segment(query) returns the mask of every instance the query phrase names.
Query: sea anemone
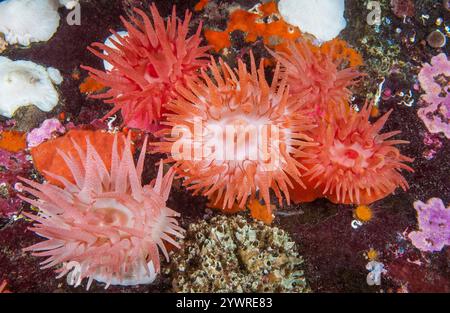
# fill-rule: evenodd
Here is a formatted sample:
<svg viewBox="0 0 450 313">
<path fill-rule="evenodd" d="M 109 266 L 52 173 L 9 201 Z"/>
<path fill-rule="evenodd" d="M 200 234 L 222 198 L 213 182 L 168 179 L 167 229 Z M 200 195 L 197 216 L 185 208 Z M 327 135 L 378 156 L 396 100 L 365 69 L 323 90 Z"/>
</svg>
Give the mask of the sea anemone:
<svg viewBox="0 0 450 313">
<path fill-rule="evenodd" d="M 114 69 L 103 71 L 87 66 L 83 66 L 96 81 L 109 88 L 106 92 L 91 97 L 105 99 L 105 102 L 114 104 L 114 108 L 110 111 L 106 117 L 112 116 L 120 110 L 126 126 L 147 130 L 152 130 L 152 123 L 158 122 L 164 109 L 165 104 L 173 98 L 177 84 L 183 85 L 188 77 L 195 75 L 198 69 L 203 67 L 208 63 L 207 54 L 208 46 L 200 46 L 202 40 L 200 34 L 202 25 L 200 24 L 195 34 L 187 39 L 189 23 L 192 14 L 186 10 L 184 22 L 178 21 L 174 6 L 172 15 L 165 24 L 154 3 L 150 8 L 153 23 L 144 12 L 136 8 L 133 10 L 142 18 L 130 17 L 131 23 L 120 17 L 129 35 L 123 36 L 111 30 L 116 39 L 111 39 L 114 49 L 102 43 L 94 43 L 88 49 L 95 55 L 111 64 Z"/>
<path fill-rule="evenodd" d="M 348 100 L 351 94 L 349 87 L 355 83 L 357 78 L 361 75 L 355 68 L 351 68 L 339 69 L 340 61 L 334 59 L 335 52 L 332 48 L 323 51 L 313 48 L 309 42 L 302 40 L 289 46 L 289 52 L 281 52 L 272 53 L 276 59 L 285 67 L 290 85 L 290 93 L 292 97 L 296 97 L 300 102 L 308 107 L 314 109 L 317 117 L 325 117 L 332 114 L 336 111 L 340 112 L 344 109 L 348 108 Z"/>
<path fill-rule="evenodd" d="M 354 211 L 354 215 L 359 221 L 364 222 L 368 222 L 372 220 L 374 214 L 373 209 L 368 206 L 364 205 L 360 205 L 356 207 Z"/>
<path fill-rule="evenodd" d="M 359 112 L 353 111 L 342 116 L 336 116 L 329 122 L 322 122 L 312 136 L 320 145 L 308 148 L 305 152 L 313 157 L 307 157 L 300 161 L 310 169 L 303 174 L 309 185 L 320 189 L 321 193 L 335 203 L 356 204 L 369 204 L 390 194 L 399 186 L 405 190 L 409 187 L 405 179 L 400 173 L 401 169 L 412 171 L 414 170 L 403 162 L 413 162 L 414 160 L 401 154 L 395 145 L 409 143 L 409 141 L 388 139 L 400 133 L 400 131 L 393 131 L 383 134 L 379 134 L 392 110 L 387 113 L 372 124 L 368 121 L 372 105 L 368 103 Z M 300 195 L 302 190 L 297 191 Z M 291 196 L 296 199 L 296 195 Z"/>
<path fill-rule="evenodd" d="M 75 183 L 70 182 L 62 176 L 52 175 L 64 185 L 64 189 L 48 183 L 41 184 L 22 178 L 27 185 L 22 189 L 39 199 L 35 200 L 21 196 L 22 199 L 39 209 L 39 214 L 23 213 L 36 222 L 30 229 L 40 236 L 49 239 L 24 249 L 27 251 L 34 251 L 33 255 L 48 257 L 42 264 L 44 269 L 62 265 L 57 271 L 61 277 L 67 274 L 68 283 L 78 286 L 84 278 L 88 278 L 87 289 L 94 280 L 106 283 L 106 288 L 110 285 L 131 285 L 152 283 L 160 269 L 159 250 L 168 258 L 168 253 L 164 241 L 178 247 L 175 237 L 181 238 L 183 232 L 175 218 L 179 214 L 165 206 L 175 173 L 170 170 L 164 177 L 162 163 L 155 181 L 142 187 L 141 180 L 146 149 L 142 149 L 136 167 L 133 160 L 130 137 L 127 138 L 125 148 L 121 156 L 118 151 L 118 140 L 115 136 L 112 150 L 111 167 L 109 171 L 98 153 L 86 137 L 87 149 L 85 153 L 77 143 L 73 143 L 78 155 L 78 159 L 61 151 L 60 154 L 71 171 Z"/>
<path fill-rule="evenodd" d="M 188 79 L 187 86 L 178 88 L 180 96 L 166 107 L 173 113 L 167 113 L 167 123 L 172 129 L 162 130 L 166 142 L 155 143 L 156 151 L 172 153 L 168 161 L 174 161 L 179 175 L 185 178 L 184 184 L 196 194 L 201 194 L 221 202 L 223 209 L 232 208 L 236 201 L 239 207 L 243 208 L 249 198 L 253 199 L 259 190 L 259 198 L 263 199 L 271 216 L 269 189 L 273 190 L 281 203 L 283 192 L 289 204 L 288 186 L 292 186 L 291 180 L 302 184 L 299 169 L 303 167 L 293 156 L 302 155 L 303 147 L 315 144 L 304 133 L 314 127 L 301 105 L 289 97 L 289 89 L 286 76 L 281 72 L 279 64 L 275 69 L 271 86 L 266 80 L 262 60 L 258 70 L 251 53 L 251 72 L 247 71 L 246 67 L 242 61 L 238 60 L 238 69 L 233 70 L 220 59 L 220 68 L 213 59 L 209 69 L 212 74 L 213 80 L 202 70 L 200 79 Z"/>
</svg>

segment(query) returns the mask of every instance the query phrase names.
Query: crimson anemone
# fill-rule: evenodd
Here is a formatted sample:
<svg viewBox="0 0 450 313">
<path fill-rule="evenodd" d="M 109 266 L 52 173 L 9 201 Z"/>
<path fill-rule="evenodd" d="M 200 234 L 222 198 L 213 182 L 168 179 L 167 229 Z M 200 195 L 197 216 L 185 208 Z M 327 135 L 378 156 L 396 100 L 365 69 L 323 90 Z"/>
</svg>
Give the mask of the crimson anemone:
<svg viewBox="0 0 450 313">
<path fill-rule="evenodd" d="M 367 103 L 360 112 L 351 111 L 347 114 L 334 116 L 330 122 L 321 122 L 312 135 L 314 139 L 319 145 L 307 149 L 308 156 L 300 161 L 309 168 L 304 175 L 308 185 L 314 192 L 318 191 L 333 202 L 338 203 L 345 203 L 368 204 L 385 197 L 393 192 L 397 187 L 408 188 L 408 183 L 401 174 L 401 170 L 413 171 L 414 170 L 403 162 L 413 162 L 414 160 L 401 154 L 395 145 L 409 143 L 409 141 L 388 139 L 400 133 L 400 131 L 393 131 L 379 135 L 392 110 L 387 113 L 372 124 L 368 120 L 373 105 Z M 305 192 L 299 187 L 297 192 L 292 191 L 291 196 L 296 201 L 301 201 Z"/>
<path fill-rule="evenodd" d="M 305 41 L 301 40 L 289 46 L 288 52 L 271 52 L 276 60 L 282 64 L 288 75 L 291 96 L 295 97 L 305 106 L 313 109 L 316 116 L 321 117 L 330 115 L 348 108 L 347 104 L 351 94 L 349 88 L 361 74 L 354 67 L 339 69 L 342 59 L 334 60 L 333 55 L 335 54 L 333 49 L 322 51 L 319 49 L 315 49 Z"/>
<path fill-rule="evenodd" d="M 168 260 L 168 254 L 164 241 L 178 247 L 175 238 L 182 237 L 183 232 L 175 218 L 179 214 L 165 206 L 170 190 L 174 174 L 171 169 L 164 177 L 161 163 L 157 178 L 151 184 L 142 186 L 141 179 L 146 149 L 142 149 L 136 167 L 133 160 L 130 136 L 127 140 L 121 157 L 118 151 L 118 139 L 116 135 L 113 144 L 110 171 L 87 137 L 86 152 L 75 142 L 73 143 L 79 157 L 74 157 L 63 152 L 59 152 L 73 176 L 74 183 L 59 175 L 46 173 L 63 184 L 63 188 L 47 183 L 41 184 L 22 178 L 27 185 L 23 190 L 38 198 L 34 200 L 26 197 L 21 198 L 39 209 L 39 214 L 24 213 L 36 222 L 30 229 L 40 236 L 49 239 L 24 249 L 33 252 L 34 256 L 49 257 L 41 263 L 46 268 L 61 265 L 57 271 L 60 278 L 68 273 L 67 280 L 69 284 L 79 285 L 84 278 L 88 278 L 87 289 L 94 280 L 106 283 L 106 289 L 110 284 L 119 285 L 151 284 L 160 270 L 159 249 Z"/>
<path fill-rule="evenodd" d="M 257 192 L 264 201 L 271 217 L 270 190 L 271 188 L 281 203 L 283 193 L 290 202 L 288 188 L 294 181 L 301 185 L 300 170 L 302 165 L 294 156 L 301 156 L 305 146 L 314 145 L 304 132 L 314 127 L 301 105 L 289 96 L 287 78 L 277 64 L 272 83 L 267 83 L 262 61 L 258 70 L 251 53 L 251 69 L 249 73 L 243 62 L 239 59 L 237 69 L 233 70 L 220 59 L 218 64 L 213 60 L 209 67 L 212 79 L 202 70 L 200 79 L 188 79 L 186 87 L 177 88 L 180 96 L 166 106 L 172 113 L 167 114 L 167 124 L 171 129 L 162 130 L 166 141 L 154 144 L 159 152 L 171 153 L 170 161 L 174 162 L 179 176 L 183 177 L 185 186 L 196 194 L 201 194 L 215 200 L 225 209 L 230 209 L 235 204 L 243 208 L 249 198 L 254 199 Z"/>
<path fill-rule="evenodd" d="M 113 47 L 109 47 L 102 43 L 94 43 L 88 49 L 95 55 L 111 64 L 113 69 L 104 71 L 87 66 L 82 67 L 89 71 L 92 78 L 108 88 L 106 92 L 91 97 L 104 99 L 106 103 L 111 103 L 115 105 L 106 117 L 112 116 L 120 110 L 126 126 L 147 130 L 152 130 L 161 117 L 165 104 L 173 98 L 176 85 L 185 83 L 186 79 L 195 75 L 197 71 L 208 63 L 207 54 L 208 46 L 201 46 L 201 23 L 194 35 L 187 38 L 191 13 L 187 10 L 183 22 L 177 20 L 175 6 L 166 26 L 154 3 L 150 8 L 152 20 L 141 10 L 135 8 L 134 11 L 142 18 L 130 17 L 131 23 L 120 17 L 127 32 L 127 36 L 120 36 L 116 31 L 110 30 L 115 38 L 111 39 Z"/>
</svg>

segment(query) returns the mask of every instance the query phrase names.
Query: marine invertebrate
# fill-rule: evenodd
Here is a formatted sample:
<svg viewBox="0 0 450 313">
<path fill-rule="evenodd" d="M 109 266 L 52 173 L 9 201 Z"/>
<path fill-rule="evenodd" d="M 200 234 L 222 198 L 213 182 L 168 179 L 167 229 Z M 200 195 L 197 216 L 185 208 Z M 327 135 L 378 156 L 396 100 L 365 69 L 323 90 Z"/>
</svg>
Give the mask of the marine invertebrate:
<svg viewBox="0 0 450 313">
<path fill-rule="evenodd" d="M 302 31 L 314 35 L 319 41 L 324 42 L 334 39 L 346 26 L 346 21 L 344 17 L 345 4 L 345 0 L 280 0 L 278 6 L 280 13 L 284 20 L 290 24 L 298 27 Z"/>
<path fill-rule="evenodd" d="M 19 44 L 23 46 L 27 46 L 33 42 L 48 41 L 58 29 L 60 18 L 58 11 L 58 3 L 52 0 L 42 0 L 38 1 L 32 0 L 5 0 L 0 3 L 0 33 L 3 33 L 6 41 L 10 44 Z"/>
<path fill-rule="evenodd" d="M 377 260 L 379 256 L 379 252 L 378 251 L 371 247 L 367 252 L 366 254 L 366 258 L 370 261 L 375 261 Z"/>
<path fill-rule="evenodd" d="M 390 139 L 401 131 L 394 131 L 386 133 L 379 133 L 387 120 L 392 110 L 388 112 L 372 124 L 368 121 L 372 105 L 368 103 L 358 112 L 352 111 L 348 114 L 334 117 L 331 121 L 321 123 L 311 136 L 319 145 L 305 149 L 306 156 L 300 161 L 309 168 L 304 174 L 305 180 L 309 186 L 319 189 L 322 194 L 335 203 L 342 203 L 369 204 L 394 192 L 397 187 L 408 188 L 408 183 L 401 174 L 401 170 L 413 171 L 413 169 L 404 162 L 413 162 L 411 158 L 402 155 L 395 145 L 409 143 L 409 141 Z M 294 200 L 301 201 L 301 188 L 297 195 L 295 191 L 291 195 Z"/>
<path fill-rule="evenodd" d="M 434 133 L 438 133 L 442 132 L 448 138 L 450 138 L 450 128 L 449 124 L 450 114 L 450 63 L 445 52 L 431 58 L 431 64 L 424 64 L 418 76 L 421 87 L 425 92 L 422 98 L 426 105 L 418 110 L 418 115 L 423 121 L 429 132 Z"/>
<path fill-rule="evenodd" d="M 291 180 L 301 184 L 300 173 L 301 164 L 295 160 L 295 155 L 301 155 L 305 146 L 314 145 L 305 133 L 314 127 L 301 105 L 289 96 L 286 78 L 277 65 L 271 85 L 265 79 L 263 61 L 258 68 L 251 53 L 251 69 L 249 73 L 243 62 L 238 60 L 238 69 L 233 70 L 223 61 L 219 60 L 220 68 L 214 59 L 209 67 L 213 80 L 202 70 L 201 79 L 189 79 L 186 87 L 177 88 L 181 96 L 166 106 L 172 113 L 167 114 L 167 125 L 171 128 L 160 131 L 166 141 L 154 143 L 156 152 L 170 153 L 169 162 L 173 162 L 179 176 L 184 178 L 184 185 L 190 190 L 216 200 L 223 209 L 232 208 L 236 202 L 240 208 L 245 207 L 247 200 L 255 198 L 259 191 L 259 198 L 264 200 L 270 217 L 271 211 L 269 190 L 272 189 L 281 203 L 283 193 L 289 203 L 288 187 L 292 185 Z"/>
<path fill-rule="evenodd" d="M 377 285 L 381 285 L 381 278 L 382 274 L 386 274 L 387 272 L 384 268 L 384 264 L 380 262 L 372 260 L 366 264 L 366 269 L 370 271 L 367 275 L 366 280 L 368 285 L 370 286 Z"/>
<path fill-rule="evenodd" d="M 285 22 L 281 17 L 278 11 L 277 5 L 275 1 L 268 2 L 259 4 L 249 11 L 241 9 L 237 9 L 231 12 L 226 30 L 221 31 L 210 29 L 205 31 L 205 36 L 209 44 L 218 52 L 223 49 L 231 46 L 230 34 L 235 31 L 241 31 L 245 33 L 245 38 L 246 42 L 255 42 L 258 38 L 262 38 L 264 44 L 277 50 L 285 48 L 288 43 L 300 38 L 301 34 L 299 29 Z"/>
<path fill-rule="evenodd" d="M 432 31 L 427 37 L 427 42 L 431 47 L 436 48 L 441 48 L 445 46 L 446 44 L 446 36 L 439 30 L 434 30 L 436 31 Z"/>
<path fill-rule="evenodd" d="M 154 3 L 150 8 L 152 20 L 140 9 L 134 9 L 141 19 L 130 17 L 131 23 L 122 18 L 121 19 L 129 36 L 120 36 L 117 32 L 111 31 L 117 40 L 111 39 L 114 49 L 102 43 L 94 43 L 89 49 L 93 54 L 110 63 L 114 67 L 109 71 L 103 71 L 87 66 L 81 67 L 89 71 L 91 77 L 109 89 L 103 93 L 91 96 L 95 98 L 103 99 L 107 103 L 114 104 L 114 107 L 105 118 L 121 111 L 125 126 L 138 128 L 144 130 L 151 130 L 151 124 L 159 121 L 167 103 L 174 97 L 176 85 L 183 85 L 186 79 L 196 75 L 197 70 L 205 66 L 208 62 L 206 51 L 210 48 L 201 44 L 201 24 L 193 36 L 187 38 L 189 24 L 192 14 L 187 10 L 183 22 L 177 20 L 175 6 L 171 15 L 166 24 L 160 15 Z"/>
<path fill-rule="evenodd" d="M 351 94 L 349 87 L 356 82 L 356 79 L 361 75 L 356 69 L 351 67 L 340 70 L 338 67 L 338 59 L 333 60 L 334 51 L 331 47 L 321 51 L 313 48 L 306 41 L 302 40 L 289 46 L 288 52 L 272 52 L 275 58 L 285 67 L 290 85 L 290 94 L 307 107 L 315 110 L 315 114 L 321 118 L 336 111 L 340 112 L 344 109 L 348 109 L 348 101 Z"/>
<path fill-rule="evenodd" d="M 421 201 L 414 201 L 414 207 L 417 212 L 418 231 L 414 231 L 408 234 L 408 236 L 414 246 L 423 251 L 431 252 L 440 251 L 445 246 L 450 244 L 450 207 L 446 207 L 441 199 L 437 198 L 431 198 L 425 203 Z"/>
<path fill-rule="evenodd" d="M 318 51 L 315 53 L 321 53 L 325 55 L 329 55 L 332 61 L 339 65 L 343 63 L 347 63 L 347 67 L 357 67 L 363 65 L 363 60 L 361 54 L 357 51 L 349 46 L 349 45 L 346 41 L 341 39 L 335 38 L 335 39 L 328 41 L 324 43 L 318 47 L 314 46 L 310 46 L 314 49 L 314 48 Z"/>
<path fill-rule="evenodd" d="M 44 121 L 39 128 L 35 128 L 28 133 L 26 140 L 29 148 L 35 147 L 39 145 L 45 141 L 52 138 L 55 133 L 64 133 L 65 129 L 58 119 L 52 118 Z"/>
<path fill-rule="evenodd" d="M 13 61 L 5 57 L 0 57 L 0 95 L 0 115 L 11 118 L 16 110 L 20 107 L 30 105 L 36 105 L 40 110 L 48 112 L 52 110 L 58 103 L 59 97 L 54 85 L 62 83 L 62 78 L 58 70 L 51 68 L 47 68 L 29 61 Z"/>
<path fill-rule="evenodd" d="M 373 215 L 373 211 L 372 210 L 369 206 L 364 205 L 360 205 L 354 210 L 354 214 L 357 219 L 362 222 L 368 222 L 371 220 L 372 220 Z"/>
<path fill-rule="evenodd" d="M 42 264 L 44 269 L 60 265 L 57 271 L 61 277 L 67 274 L 69 284 L 79 285 L 84 278 L 88 278 L 87 289 L 94 280 L 106 283 L 106 288 L 110 285 L 125 285 L 148 284 L 152 282 L 160 270 L 159 250 L 169 259 L 165 243 L 180 247 L 174 239 L 182 237 L 182 231 L 175 218 L 179 214 L 165 206 L 171 187 L 174 174 L 171 170 L 163 177 L 163 164 L 160 165 L 157 177 L 151 184 L 142 186 L 141 178 L 146 150 L 142 149 L 136 165 L 133 160 L 130 137 L 127 137 L 122 155 L 118 150 L 118 139 L 115 135 L 111 155 L 111 166 L 109 170 L 87 136 L 86 141 L 86 153 L 75 141 L 73 145 L 78 154 L 78 159 L 61 151 L 60 153 L 73 177 L 75 184 L 60 175 L 50 174 L 63 184 L 63 188 L 47 183 L 40 184 L 27 179 L 20 179 L 28 185 L 22 189 L 34 196 L 37 200 L 21 196 L 23 200 L 38 208 L 39 214 L 23 213 L 36 223 L 29 229 L 47 240 L 26 248 L 25 251 L 32 251 L 35 256 L 49 257 Z"/>
<path fill-rule="evenodd" d="M 101 130 L 95 131 L 91 130 L 71 129 L 65 135 L 49 140 L 31 148 L 30 151 L 35 168 L 44 176 L 49 183 L 61 187 L 65 187 L 60 180 L 53 176 L 56 175 L 63 177 L 72 183 L 76 183 L 70 169 L 67 165 L 59 151 L 63 151 L 68 155 L 72 155 L 79 162 L 83 161 L 79 157 L 76 147 L 79 146 L 85 154 L 87 149 L 86 137 L 95 146 L 97 151 L 108 170 L 111 168 L 112 149 L 115 136 L 118 138 L 118 152 L 122 153 L 126 137 L 119 133 L 115 135 Z M 134 145 L 130 148 L 134 151 Z M 75 146 L 74 143 L 78 144 Z"/>
<path fill-rule="evenodd" d="M 228 216 L 219 215 L 207 221 L 191 224 L 188 229 L 183 244 L 183 248 L 171 255 L 172 261 L 167 271 L 172 279 L 172 284 L 176 292 L 310 292 L 302 268 L 303 259 L 299 255 L 295 244 L 287 233 L 279 228 L 267 226 L 260 222 L 250 222 L 241 215 Z"/>
</svg>

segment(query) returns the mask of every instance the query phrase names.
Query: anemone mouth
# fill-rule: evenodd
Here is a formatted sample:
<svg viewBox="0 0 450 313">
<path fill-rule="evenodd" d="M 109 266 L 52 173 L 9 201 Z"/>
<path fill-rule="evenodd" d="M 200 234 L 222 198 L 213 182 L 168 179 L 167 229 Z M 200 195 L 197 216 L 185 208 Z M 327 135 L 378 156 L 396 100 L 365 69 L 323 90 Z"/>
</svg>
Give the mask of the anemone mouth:
<svg viewBox="0 0 450 313">
<path fill-rule="evenodd" d="M 355 142 L 348 144 L 346 144 L 335 138 L 333 145 L 330 146 L 329 150 L 329 154 L 331 162 L 344 168 L 349 169 L 356 167 L 360 169 L 365 169 L 369 167 L 369 163 L 370 159 L 374 154 L 373 149 L 369 149 L 362 146 L 359 142 Z"/>
<path fill-rule="evenodd" d="M 98 199 L 94 202 L 90 211 L 95 217 L 95 219 L 90 221 L 90 222 L 102 227 L 108 227 L 119 226 L 132 227 L 134 223 L 134 217 L 131 211 L 125 206 L 116 200 L 116 199 L 111 198 L 107 199 Z"/>
</svg>

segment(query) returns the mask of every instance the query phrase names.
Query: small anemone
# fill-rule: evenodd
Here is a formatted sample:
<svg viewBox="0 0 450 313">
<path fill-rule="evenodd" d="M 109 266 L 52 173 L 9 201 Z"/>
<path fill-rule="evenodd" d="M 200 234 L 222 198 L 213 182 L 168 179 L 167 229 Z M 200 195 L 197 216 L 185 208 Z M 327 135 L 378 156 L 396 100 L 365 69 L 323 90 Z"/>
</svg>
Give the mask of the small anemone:
<svg viewBox="0 0 450 313">
<path fill-rule="evenodd" d="M 106 92 L 91 96 L 95 98 L 104 99 L 106 103 L 115 104 L 113 108 L 106 117 L 112 116 L 120 110 L 126 126 L 133 127 L 148 131 L 153 130 L 152 125 L 158 123 L 165 109 L 165 105 L 174 97 L 176 85 L 183 85 L 186 79 L 196 74 L 197 70 L 203 67 L 208 63 L 207 54 L 208 46 L 200 46 L 202 40 L 200 34 L 202 25 L 200 24 L 195 34 L 187 39 L 189 24 L 192 14 L 186 10 L 184 21 L 177 20 L 175 6 L 166 24 L 159 13 L 154 3 L 150 8 L 152 20 L 141 9 L 133 9 L 140 18 L 130 17 L 131 23 L 121 17 L 128 36 L 121 36 L 118 32 L 112 31 L 115 39 L 110 39 L 113 47 L 100 43 L 94 43 L 88 49 L 95 55 L 112 65 L 112 69 L 103 71 L 87 66 L 82 67 L 89 71 L 92 78 L 108 88 Z"/>
<path fill-rule="evenodd" d="M 367 103 L 360 112 L 353 111 L 343 116 L 336 116 L 329 122 L 322 122 L 312 136 L 319 145 L 305 150 L 308 156 L 301 158 L 301 162 L 309 168 L 304 174 L 307 184 L 324 196 L 336 203 L 354 204 L 369 204 L 390 194 L 399 186 L 405 190 L 409 187 L 407 182 L 401 174 L 401 170 L 414 171 L 404 162 L 413 162 L 411 158 L 402 155 L 395 145 L 409 143 L 409 141 L 390 139 L 401 131 L 393 131 L 381 134 L 379 133 L 392 111 L 387 113 L 372 124 L 369 121 L 372 104 Z M 292 194 L 294 200 L 301 201 L 301 190 Z"/>
</svg>

